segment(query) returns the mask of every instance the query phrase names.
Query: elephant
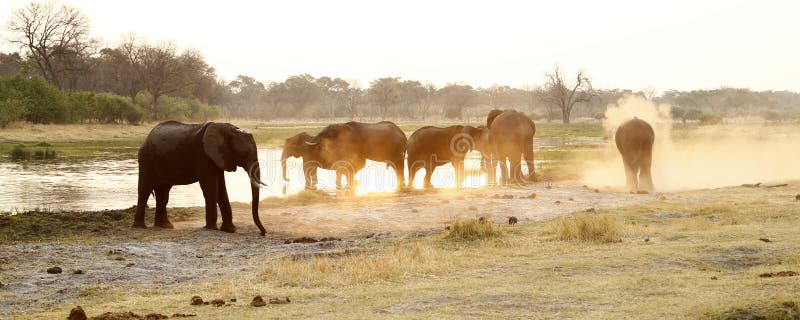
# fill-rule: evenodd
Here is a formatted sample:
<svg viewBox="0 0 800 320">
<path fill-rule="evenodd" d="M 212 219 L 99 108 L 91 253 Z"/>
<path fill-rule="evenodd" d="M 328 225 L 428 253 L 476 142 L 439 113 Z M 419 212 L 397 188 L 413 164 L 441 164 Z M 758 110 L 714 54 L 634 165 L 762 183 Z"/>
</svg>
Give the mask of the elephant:
<svg viewBox="0 0 800 320">
<path fill-rule="evenodd" d="M 169 198 L 170 189 L 175 185 L 185 185 L 199 182 L 205 201 L 206 224 L 205 228 L 217 230 L 217 204 L 221 210 L 222 222 L 219 230 L 232 233 L 236 231 L 232 218 L 232 211 L 229 201 L 224 176 L 224 171 L 234 172 L 239 167 L 246 169 L 251 182 L 252 206 L 253 219 L 263 237 L 266 233 L 258 215 L 259 197 L 259 184 L 264 185 L 260 179 L 260 167 L 258 161 L 256 144 L 252 135 L 228 123 L 185 124 L 175 121 L 166 121 L 155 126 L 150 132 L 140 148 L 138 154 L 139 173 L 138 178 L 138 201 L 133 227 L 138 228 L 146 228 L 144 217 L 146 205 L 151 192 L 156 198 L 155 226 L 167 229 L 174 228 L 167 216 L 166 208 Z"/>
<path fill-rule="evenodd" d="M 499 161 L 501 172 L 501 183 L 505 185 L 509 183 L 509 169 L 510 171 L 510 182 L 517 184 L 524 184 L 529 181 L 536 182 L 533 158 L 533 140 L 536 130 L 534 122 L 526 115 L 515 110 L 503 110 L 493 109 L 487 116 L 487 126 L 490 132 L 492 150 L 489 174 L 490 184 L 495 182 L 494 176 L 496 165 Z M 529 172 L 527 177 L 523 175 L 521 164 L 522 160 L 526 162 Z M 510 163 L 510 169 L 506 164 L 507 159 Z"/>
<path fill-rule="evenodd" d="M 316 170 L 320 168 L 336 171 L 336 188 L 341 190 L 341 179 L 343 175 L 347 179 L 347 189 L 354 189 L 354 175 L 364 167 L 367 159 L 379 162 L 384 162 L 395 170 L 399 191 L 405 187 L 405 156 L 407 140 L 404 132 L 392 122 L 384 121 L 376 123 L 351 122 L 327 125 L 317 136 L 311 136 L 304 132 L 296 135 L 285 140 L 281 158 L 283 180 L 288 181 L 286 174 L 286 160 L 290 157 L 303 158 L 303 169 L 306 182 L 306 188 L 315 190 L 317 182 Z"/>
<path fill-rule="evenodd" d="M 460 187 L 465 177 L 464 158 L 469 151 L 475 150 L 480 151 L 485 162 L 489 154 L 489 129 L 483 126 L 479 127 L 456 125 L 442 128 L 431 126 L 426 126 L 417 130 L 409 137 L 408 146 L 409 187 L 413 187 L 416 172 L 422 168 L 426 170 L 424 181 L 425 188 L 432 187 L 430 180 L 435 168 L 446 163 L 452 163 L 456 174 L 456 187 Z"/>
<path fill-rule="evenodd" d="M 634 118 L 625 122 L 618 127 L 615 134 L 615 143 L 622 157 L 627 179 L 626 186 L 629 192 L 634 192 L 644 191 L 649 192 L 653 191 L 653 185 L 651 173 L 652 152 L 655 139 L 654 131 L 650 124 L 643 120 L 634 117 Z"/>
</svg>

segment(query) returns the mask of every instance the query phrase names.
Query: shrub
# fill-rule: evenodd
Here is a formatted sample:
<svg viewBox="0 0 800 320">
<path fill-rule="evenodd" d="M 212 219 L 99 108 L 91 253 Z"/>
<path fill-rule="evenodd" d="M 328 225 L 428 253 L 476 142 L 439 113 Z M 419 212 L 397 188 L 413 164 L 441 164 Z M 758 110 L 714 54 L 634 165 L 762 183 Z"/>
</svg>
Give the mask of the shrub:
<svg viewBox="0 0 800 320">
<path fill-rule="evenodd" d="M 502 229 L 485 217 L 480 218 L 460 219 L 456 219 L 451 226 L 446 238 L 453 240 L 464 240 L 469 241 L 480 240 L 502 236 Z"/>
<path fill-rule="evenodd" d="M 17 145 L 11 150 L 10 155 L 12 161 L 21 161 L 30 159 L 31 156 L 29 151 L 23 146 L 21 145 Z"/>
<path fill-rule="evenodd" d="M 576 241 L 606 243 L 621 242 L 623 233 L 623 225 L 615 219 L 609 217 L 603 216 L 581 214 L 570 217 L 561 217 L 553 220 L 550 225 L 551 230 L 559 240 L 569 241 L 578 240 Z"/>
<path fill-rule="evenodd" d="M 23 120 L 28 111 L 26 101 L 22 99 L 18 98 L 9 98 L 4 100 L 0 100 L 0 128 L 5 128 L 9 124 L 13 122 Z"/>
<path fill-rule="evenodd" d="M 59 89 L 40 77 L 35 77 L 28 79 L 18 76 L 2 79 L 4 89 L 11 88 L 19 92 L 27 101 L 27 108 L 26 119 L 31 122 L 38 123 L 67 123 L 71 121 L 70 113 L 66 102 L 63 95 Z"/>
<path fill-rule="evenodd" d="M 712 125 L 721 124 L 722 122 L 722 117 L 718 115 L 714 114 L 703 114 L 703 115 L 699 117 L 700 124 L 703 125 Z"/>
</svg>

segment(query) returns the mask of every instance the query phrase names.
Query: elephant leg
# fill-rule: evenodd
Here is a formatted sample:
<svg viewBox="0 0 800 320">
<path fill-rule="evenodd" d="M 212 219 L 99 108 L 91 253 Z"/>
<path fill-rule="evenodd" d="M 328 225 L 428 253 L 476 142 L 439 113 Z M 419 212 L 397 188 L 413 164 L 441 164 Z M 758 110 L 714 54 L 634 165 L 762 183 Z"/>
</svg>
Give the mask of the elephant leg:
<svg viewBox="0 0 800 320">
<path fill-rule="evenodd" d="M 153 189 L 149 183 L 140 175 L 139 179 L 138 190 L 138 195 L 136 212 L 134 217 L 134 221 L 133 228 L 146 228 L 145 219 L 145 210 L 150 195 Z"/>
<path fill-rule="evenodd" d="M 200 184 L 205 200 L 206 218 L 206 229 L 210 229 L 217 230 L 217 207 L 218 185 L 217 176 L 215 175 L 210 177 L 201 177 Z"/>
<path fill-rule="evenodd" d="M 638 168 L 634 167 L 633 161 L 627 157 L 623 157 L 623 163 L 625 168 L 626 178 L 626 187 L 629 192 L 636 192 L 638 188 L 637 174 Z"/>
<path fill-rule="evenodd" d="M 426 172 L 425 173 L 424 184 L 423 188 L 431 188 L 433 187 L 431 181 L 432 176 L 433 172 L 435 169 L 435 167 L 432 162 L 427 162 L 425 168 Z"/>
<path fill-rule="evenodd" d="M 409 182 L 408 186 L 409 188 L 413 188 L 414 187 L 415 177 L 417 172 L 422 166 L 419 162 L 415 160 L 409 159 Z"/>
<path fill-rule="evenodd" d="M 341 181 L 344 174 L 344 170 L 338 169 L 335 174 L 336 178 L 335 183 L 337 191 L 342 189 Z"/>
<path fill-rule="evenodd" d="M 526 142 L 525 148 L 523 154 L 525 162 L 528 168 L 528 175 L 526 179 L 532 182 L 536 182 L 535 165 L 534 161 L 533 142 L 531 138 L 530 140 Z"/>
<path fill-rule="evenodd" d="M 171 189 L 172 185 L 160 185 L 155 188 L 156 207 L 155 218 L 155 226 L 157 226 L 166 229 L 175 229 L 168 219 L 166 208 L 169 200 L 169 193 Z"/>
<path fill-rule="evenodd" d="M 219 206 L 222 222 L 220 230 L 226 232 L 233 233 L 237 230 L 232 221 L 232 209 L 230 204 L 228 195 L 226 187 L 226 183 L 224 177 L 224 172 L 220 172 L 218 180 L 217 197 L 217 202 Z"/>
<path fill-rule="evenodd" d="M 644 191 L 652 192 L 654 188 L 652 180 L 651 171 L 651 154 L 644 154 L 639 162 L 639 184 Z"/>
<path fill-rule="evenodd" d="M 492 186 L 496 185 L 496 169 L 497 163 L 493 158 L 492 160 L 491 158 L 486 160 L 487 184 L 488 186 Z"/>
<path fill-rule="evenodd" d="M 399 191 L 403 190 L 406 186 L 405 179 L 405 165 L 403 157 L 393 160 L 394 164 L 392 165 L 395 171 L 397 182 L 397 190 Z"/>
<path fill-rule="evenodd" d="M 314 190 L 316 189 L 317 181 L 316 175 L 317 171 L 317 166 L 305 165 L 303 167 L 304 172 L 305 184 L 305 188 L 308 190 Z"/>
<path fill-rule="evenodd" d="M 500 179 L 500 184 L 504 186 L 508 184 L 509 176 L 509 174 L 507 164 L 507 160 L 504 158 L 502 158 L 499 163 L 500 165 L 501 176 Z"/>
<path fill-rule="evenodd" d="M 517 185 L 524 185 L 524 181 L 522 172 L 521 161 L 517 159 L 519 158 L 515 158 L 510 161 L 510 179 L 512 184 Z"/>
<path fill-rule="evenodd" d="M 463 159 L 454 159 L 452 164 L 453 164 L 455 175 L 455 187 L 457 188 L 461 188 L 465 179 L 465 174 L 464 163 Z"/>
</svg>

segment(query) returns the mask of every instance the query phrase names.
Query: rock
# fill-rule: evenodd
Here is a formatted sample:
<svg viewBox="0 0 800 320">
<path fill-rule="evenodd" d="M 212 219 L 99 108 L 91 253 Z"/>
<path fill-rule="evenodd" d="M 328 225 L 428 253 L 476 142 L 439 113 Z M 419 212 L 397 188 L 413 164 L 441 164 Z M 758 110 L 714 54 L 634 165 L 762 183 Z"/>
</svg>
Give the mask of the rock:
<svg viewBox="0 0 800 320">
<path fill-rule="evenodd" d="M 518 219 L 514 216 L 510 216 L 509 218 L 508 216 L 508 223 L 509 225 L 513 225 L 517 223 L 518 223 Z"/>
<path fill-rule="evenodd" d="M 795 197 L 796 202 L 797 201 L 800 201 L 800 194 L 797 194 Z"/>
<path fill-rule="evenodd" d="M 561 204 L 561 201 L 557 200 L 554 202 L 554 204 L 559 205 Z"/>
<path fill-rule="evenodd" d="M 530 199 L 534 199 L 538 196 L 537 195 L 536 193 L 532 193 L 530 194 L 524 198 Z"/>
<path fill-rule="evenodd" d="M 237 299 L 236 298 L 232 298 L 231 297 L 230 302 L 237 302 Z"/>
<path fill-rule="evenodd" d="M 269 303 L 272 304 L 286 304 L 291 303 L 291 301 L 287 296 L 285 299 L 277 298 L 270 298 Z"/>
<path fill-rule="evenodd" d="M 56 266 L 57 267 L 52 267 L 47 269 L 46 272 L 50 274 L 58 274 L 62 273 L 62 269 L 61 268 Z"/>
<path fill-rule="evenodd" d="M 225 301 L 221 299 L 215 299 L 211 301 L 210 300 L 210 304 L 214 306 L 219 307 L 225 305 Z"/>
<path fill-rule="evenodd" d="M 569 200 L 570 201 L 574 201 L 574 198 L 573 197 L 569 197 L 568 201 Z"/>
<path fill-rule="evenodd" d="M 250 304 L 251 306 L 256 307 L 262 307 L 267 305 L 266 301 L 260 296 L 257 296 L 253 298 Z"/>
<path fill-rule="evenodd" d="M 70 320 L 87 320 L 87 317 L 84 311 L 81 306 L 76 306 L 71 310 L 69 315 L 67 319 Z"/>
<path fill-rule="evenodd" d="M 75 269 L 77 270 L 73 270 L 73 274 L 80 275 L 78 274 L 83 274 L 84 272 L 80 269 Z"/>
<path fill-rule="evenodd" d="M 203 299 L 199 296 L 193 296 L 191 299 L 190 305 L 203 305 L 204 303 Z"/>
</svg>

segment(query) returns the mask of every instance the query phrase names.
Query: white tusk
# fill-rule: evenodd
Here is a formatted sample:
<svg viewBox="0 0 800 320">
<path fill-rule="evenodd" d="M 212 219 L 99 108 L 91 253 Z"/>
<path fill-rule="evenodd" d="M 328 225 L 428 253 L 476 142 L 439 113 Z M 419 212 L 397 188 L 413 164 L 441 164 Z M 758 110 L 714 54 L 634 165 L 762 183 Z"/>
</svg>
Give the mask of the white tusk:
<svg viewBox="0 0 800 320">
<path fill-rule="evenodd" d="M 303 142 L 308 145 L 313 145 L 311 146 L 316 145 L 319 143 L 314 143 L 306 141 Z"/>
</svg>

